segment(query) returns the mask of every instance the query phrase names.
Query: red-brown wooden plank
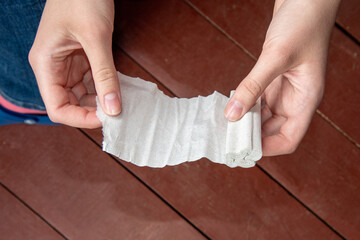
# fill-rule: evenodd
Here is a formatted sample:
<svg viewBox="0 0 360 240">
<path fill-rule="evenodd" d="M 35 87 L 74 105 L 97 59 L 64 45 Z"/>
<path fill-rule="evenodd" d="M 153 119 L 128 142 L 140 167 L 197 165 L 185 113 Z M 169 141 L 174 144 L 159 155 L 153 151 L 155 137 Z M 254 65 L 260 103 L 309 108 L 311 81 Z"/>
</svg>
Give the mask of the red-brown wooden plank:
<svg viewBox="0 0 360 240">
<path fill-rule="evenodd" d="M 234 44 L 209 24 L 182 1 L 152 1 L 150 2 L 127 2 L 128 6 L 123 6 L 128 14 L 117 20 L 121 26 L 121 41 L 117 42 L 127 53 L 175 93 L 181 97 L 195 96 L 199 94 L 206 95 L 215 90 L 225 93 L 236 86 L 238 81 L 248 72 L 253 63 L 248 55 L 244 54 L 239 48 L 233 48 Z M 343 97 L 349 100 L 352 107 L 348 107 L 347 102 L 343 102 L 341 108 L 344 114 L 348 114 L 343 118 L 351 125 L 357 120 L 350 120 L 349 112 L 356 113 L 358 108 L 354 108 L 353 103 L 358 91 L 353 76 L 357 72 L 351 71 L 349 73 L 343 72 L 348 78 L 341 84 L 327 88 L 327 96 L 331 92 L 338 91 L 342 94 L 347 91 L 351 96 Z M 345 205 L 343 210 L 337 211 L 337 216 L 321 212 L 318 207 L 314 209 L 316 213 L 335 224 L 333 227 L 343 234 L 352 235 L 357 223 L 355 217 L 346 215 L 347 210 Z M 329 175 L 329 187 L 333 189 L 319 198 L 314 198 L 314 204 L 324 205 L 321 209 L 331 209 L 335 206 L 328 199 L 334 197 L 329 193 L 353 188 L 359 186 L 345 178 L 340 183 Z M 349 144 L 350 154 L 348 158 L 355 162 L 358 157 L 358 148 L 351 145 L 345 138 L 337 137 L 331 140 L 340 146 Z M 290 157 L 307 158 L 312 149 L 311 143 L 305 151 L 299 151 Z M 323 150 L 321 153 L 325 159 L 333 159 L 337 152 L 338 148 L 332 148 L 331 152 Z M 343 196 L 337 197 L 339 202 L 349 203 L 353 197 L 345 190 Z M 333 219 L 337 217 L 355 223 L 346 228 Z M 354 45 L 343 35 L 335 30 L 335 37 L 338 36 L 354 50 Z M 313 177 L 311 172 L 295 172 L 300 179 Z M 348 160 L 339 158 L 333 164 L 338 168 L 342 168 Z M 332 127 L 324 128 L 325 132 L 332 131 L 331 136 L 336 136 L 337 131 Z M 323 120 L 317 117 L 314 121 L 321 122 L 320 126 L 328 126 Z M 358 126 L 348 126 L 353 128 L 352 134 L 357 134 Z M 329 139 L 323 137 L 318 139 L 326 145 Z M 356 167 L 352 165 L 343 170 L 351 174 L 351 168 Z M 336 54 L 340 55 L 349 49 L 344 48 Z M 336 105 L 332 99 L 325 99 L 325 103 L 330 102 Z M 319 136 L 311 134 L 309 139 L 315 139 Z M 357 68 L 357 58 L 353 58 L 355 68 Z M 295 195 L 303 196 L 293 188 Z M 333 84 L 336 79 L 328 78 Z M 345 62 L 349 65 L 349 57 Z M 319 172 L 323 169 L 316 167 Z M 354 115 L 353 119 L 360 118 Z M 335 55 L 331 50 L 330 55 Z M 325 168 L 324 174 L 328 174 Z M 352 83 L 349 87 L 348 81 Z M 337 61 L 342 60 L 336 57 Z M 313 192 L 314 188 L 308 191 Z"/>
<path fill-rule="evenodd" d="M 147 70 L 151 70 L 151 74 L 167 86 L 171 87 L 176 94 L 181 93 L 180 97 L 194 97 L 200 93 L 207 95 L 212 93 L 215 89 L 220 91 L 224 94 L 229 95 L 229 91 L 237 86 L 240 81 L 248 72 L 254 63 L 248 60 L 249 56 L 223 36 L 185 3 L 180 0 L 172 0 L 168 1 L 157 0 L 153 1 L 124 1 L 123 5 L 117 8 L 117 16 L 115 29 L 116 33 L 115 43 L 122 47 L 128 54 Z M 203 85 L 209 85 L 209 88 L 204 88 Z"/>
<path fill-rule="evenodd" d="M 124 165 L 144 181 L 208 236 L 213 239 L 313 239 L 340 239 L 340 238 L 291 197 L 265 174 L 257 168 L 247 169 L 230 169 L 225 166 L 212 163 L 204 158 L 198 162 L 186 163 L 177 166 L 160 169 L 141 168 L 123 161 Z M 86 130 L 89 134 L 101 144 L 101 132 L 97 130 Z"/>
<path fill-rule="evenodd" d="M 360 150 L 356 148 L 350 142 L 343 140 L 342 135 L 325 122 L 319 116 L 315 115 L 314 119 L 302 143 L 296 153 L 291 155 L 268 158 L 261 160 L 259 164 L 290 191 L 329 224 L 337 230 L 344 236 L 349 239 L 358 239 L 360 236 L 360 170 L 359 166 L 360 154 Z"/>
<path fill-rule="evenodd" d="M 360 41 L 360 4 L 359 0 L 343 0 L 345 1 L 341 1 L 338 14 L 337 21 L 340 25 L 354 37 L 359 41 Z"/>
<path fill-rule="evenodd" d="M 335 228 L 340 229 L 350 237 L 354 237 L 360 235 L 359 229 L 360 227 L 359 212 L 354 213 L 352 209 L 358 209 L 359 193 L 354 197 L 351 189 L 360 187 L 356 181 L 349 180 L 346 176 L 348 175 L 356 179 L 353 169 L 356 165 L 347 166 L 346 162 L 359 160 L 359 150 L 341 140 L 341 135 L 336 135 L 336 133 L 325 124 L 318 120 L 314 123 L 320 128 L 326 128 L 321 132 L 320 142 L 316 141 L 318 135 L 310 133 L 306 136 L 311 139 L 307 146 L 307 151 L 313 151 L 312 148 L 322 143 L 323 153 L 318 151 L 318 156 L 322 156 L 323 160 L 328 159 L 335 165 L 311 167 L 319 173 L 325 171 L 326 174 L 317 175 L 311 172 L 303 171 L 299 172 L 295 171 L 290 171 L 290 169 L 299 169 L 295 163 L 304 162 L 299 160 L 299 158 L 314 159 L 313 157 L 303 157 L 307 154 L 300 151 L 295 155 L 282 157 L 288 159 L 296 159 L 289 167 L 289 172 L 283 169 L 275 172 L 270 168 L 270 172 L 275 178 L 284 179 L 290 179 L 282 177 L 281 172 L 288 177 L 303 179 L 311 179 L 317 177 L 321 177 L 322 181 L 318 180 L 318 185 L 303 192 L 294 187 L 290 189 L 296 195 L 308 203 L 312 202 L 317 204 L 310 204 L 319 214 L 323 218 L 333 224 Z M 324 99 L 319 108 L 322 112 L 329 116 L 331 120 L 340 126 L 347 133 L 355 138 L 359 143 L 360 131 L 360 127 L 354 122 L 360 122 L 360 108 L 358 107 L 360 102 L 360 86 L 358 82 L 360 78 L 360 49 L 352 40 L 348 38 L 337 29 L 335 29 L 330 44 L 327 84 Z M 225 9 L 230 9 L 232 1 L 208 1 L 204 2 L 196 0 L 192 0 L 193 3 L 209 16 L 219 25 L 226 27 L 232 37 L 239 41 L 243 41 L 240 37 L 234 33 L 240 29 L 243 29 L 250 25 L 247 23 L 238 23 L 232 15 L 224 13 Z M 306 198 L 307 195 L 316 196 L 316 190 L 320 188 L 322 183 L 327 182 L 323 179 L 333 179 L 329 181 L 333 182 L 321 198 Z M 339 168 L 343 168 L 343 165 L 348 167 L 342 170 L 339 181 L 331 175 Z M 343 160 L 340 155 L 346 155 L 347 150 L 353 154 Z M 333 199 L 329 204 L 323 204 L 319 205 L 318 203 L 327 201 L 327 197 Z M 339 195 L 335 193 L 343 190 L 344 194 Z M 245 5 L 253 6 L 253 3 L 242 3 Z M 265 9 L 260 6 L 255 6 L 256 9 Z M 223 14 L 217 14 L 221 9 L 223 10 Z M 264 21 L 258 17 L 257 22 Z M 304 165 L 309 166 L 312 161 Z M 331 139 L 326 133 L 330 133 Z M 284 185 L 289 186 L 285 181 Z M 232 28 L 225 24 L 230 24 Z M 256 41 L 256 37 L 252 38 Z"/>
<path fill-rule="evenodd" d="M 67 237 L 71 239 L 204 239 L 197 231 L 127 171 L 100 149 L 77 129 L 61 126 L 29 126 L 19 125 L 0 127 L 1 144 L 0 149 L 1 154 L 0 165 L 0 180 L 30 206 Z"/>
<path fill-rule="evenodd" d="M 327 116 L 347 134 L 360 146 L 360 128 L 359 124 L 353 124 L 360 122 L 360 51 L 360 47 L 358 46 L 337 29 L 335 27 L 330 44 L 328 59 L 327 75 L 324 98 L 318 109 Z"/>
<path fill-rule="evenodd" d="M 272 19 L 274 0 L 267 0 L 257 1 L 245 0 L 241 1 L 233 0 L 212 0 L 208 1 L 194 0 L 184 0 L 190 5 L 205 14 L 215 25 L 221 29 L 235 40 L 255 57 L 259 56 L 261 52 L 267 29 Z"/>
<path fill-rule="evenodd" d="M 327 116 L 337 125 L 360 145 L 360 126 L 353 122 L 360 122 L 360 86 L 359 82 L 360 76 L 360 47 L 337 29 L 335 29 L 331 41 L 330 45 L 327 78 L 327 85 L 322 104 L 319 106 L 319 110 Z M 218 0 L 200 1 L 202 0 L 189 0 L 193 5 L 230 35 L 230 36 L 256 56 L 259 54 L 268 24 L 271 19 L 271 14 L 274 1 L 252 1 Z"/>
<path fill-rule="evenodd" d="M 41 240 L 42 239 L 46 240 L 57 239 L 65 239 L 42 220 L 29 209 L 25 206 L 16 198 L 11 194 L 4 188 L 0 186 L 0 239 L 12 240 L 35 239 Z"/>
<path fill-rule="evenodd" d="M 267 239 L 271 238 L 284 239 L 292 238 L 297 239 L 307 239 L 332 238 L 337 239 L 336 235 L 275 183 L 257 168 L 249 169 L 231 169 L 223 165 L 215 164 L 203 159 L 198 162 L 188 163 L 173 167 L 166 167 L 162 169 L 141 168 L 125 162 L 122 163 L 143 180 L 186 217 L 209 236 L 214 239 L 251 239 L 255 238 L 262 239 Z M 133 76 L 137 75 L 150 81 L 157 81 L 143 71 L 135 63 L 130 61 L 123 53 L 117 51 L 116 58 L 116 68 L 125 74 Z M 87 130 L 86 132 L 100 144 L 102 140 L 101 130 Z"/>
</svg>

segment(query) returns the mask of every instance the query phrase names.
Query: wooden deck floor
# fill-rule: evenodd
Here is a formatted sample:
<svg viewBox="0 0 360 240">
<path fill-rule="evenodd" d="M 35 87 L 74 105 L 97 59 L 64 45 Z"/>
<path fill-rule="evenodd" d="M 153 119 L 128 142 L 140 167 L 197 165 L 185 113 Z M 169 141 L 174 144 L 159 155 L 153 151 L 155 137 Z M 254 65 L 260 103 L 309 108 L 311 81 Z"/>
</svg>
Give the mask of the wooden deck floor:
<svg viewBox="0 0 360 240">
<path fill-rule="evenodd" d="M 161 169 L 141 168 L 114 158 L 101 150 L 102 133 L 100 129 L 92 130 L 77 129 L 64 126 L 38 126 L 16 125 L 0 127 L 0 239 L 224 239 L 360 239 L 360 26 L 359 22 L 360 6 L 358 0 L 347 0 L 342 2 L 330 44 L 326 91 L 308 132 L 298 150 L 292 155 L 262 159 L 257 166 L 251 169 L 233 169 L 204 160 Z M 197 0 L 173 0 L 129 1 L 117 3 L 114 40 L 114 55 L 117 69 L 127 75 L 140 77 L 158 84 L 160 89 L 171 96 L 190 97 L 209 94 L 216 90 L 225 94 L 237 86 L 238 82 L 249 72 L 260 52 L 266 29 L 271 19 L 273 1 Z"/>
</svg>

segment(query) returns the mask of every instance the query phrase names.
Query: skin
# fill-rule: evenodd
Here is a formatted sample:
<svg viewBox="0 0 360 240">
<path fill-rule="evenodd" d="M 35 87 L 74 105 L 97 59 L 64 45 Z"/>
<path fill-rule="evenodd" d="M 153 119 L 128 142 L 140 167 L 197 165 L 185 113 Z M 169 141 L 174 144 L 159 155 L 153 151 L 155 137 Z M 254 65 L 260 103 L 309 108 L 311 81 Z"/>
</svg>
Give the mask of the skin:
<svg viewBox="0 0 360 240">
<path fill-rule="evenodd" d="M 120 89 L 112 54 L 112 38 L 114 18 L 114 0 L 48 0 L 45 7 L 34 43 L 29 54 L 29 60 L 37 79 L 38 85 L 49 116 L 52 121 L 76 127 L 89 128 L 101 127 L 101 123 L 96 116 L 95 96 L 97 95 L 104 111 L 109 115 L 118 115 L 121 111 L 121 102 Z"/>
<path fill-rule="evenodd" d="M 322 98 L 325 84 L 325 76 L 327 56 L 330 35 L 333 26 L 340 0 L 332 0 L 303 1 L 295 0 L 282 0 L 275 3 L 273 18 L 269 26 L 261 55 L 252 70 L 239 85 L 226 107 L 225 116 L 230 121 L 239 120 L 247 111 L 253 107 L 257 99 L 261 96 L 263 101 L 262 114 L 262 134 L 263 156 L 270 156 L 286 154 L 294 152 L 307 131 L 314 113 Z"/>
<path fill-rule="evenodd" d="M 263 99 L 262 117 L 263 155 L 268 156 L 292 153 L 296 149 L 307 130 L 315 111 L 321 100 L 324 91 L 327 54 L 330 35 L 340 0 L 319 0 L 313 1 L 289 0 L 277 0 L 275 4 L 273 18 L 267 32 L 261 55 L 248 76 L 240 83 L 225 109 L 225 116 L 230 121 L 237 121 L 252 107 L 261 95 Z M 34 43 L 29 55 L 29 60 L 37 79 L 39 88 L 49 116 L 52 121 L 76 127 L 87 128 L 101 127 L 101 122 L 96 118 L 95 96 L 97 96 L 104 111 L 109 115 L 118 115 L 121 111 L 121 95 L 111 50 L 114 15 L 114 0 L 48 0 L 46 4 Z"/>
</svg>

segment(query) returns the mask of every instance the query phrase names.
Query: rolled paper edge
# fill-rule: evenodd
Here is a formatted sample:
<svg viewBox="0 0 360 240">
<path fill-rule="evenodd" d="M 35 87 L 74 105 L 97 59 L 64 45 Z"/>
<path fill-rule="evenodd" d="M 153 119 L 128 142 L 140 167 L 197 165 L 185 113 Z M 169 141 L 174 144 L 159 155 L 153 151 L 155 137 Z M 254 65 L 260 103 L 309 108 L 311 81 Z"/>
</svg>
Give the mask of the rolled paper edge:
<svg viewBox="0 0 360 240">
<path fill-rule="evenodd" d="M 237 167 L 247 168 L 254 167 L 255 165 L 255 161 L 251 159 L 248 159 L 247 156 L 249 155 L 250 149 L 237 153 L 227 153 L 226 156 L 226 165 L 232 168 Z"/>
<path fill-rule="evenodd" d="M 232 133 L 229 132 L 230 129 L 229 126 L 235 126 L 239 128 L 235 131 L 241 135 L 247 130 L 245 129 L 240 129 L 244 127 L 251 128 L 251 135 L 250 146 L 244 148 L 244 146 L 238 146 L 242 148 L 235 152 L 233 151 L 230 152 L 226 151 L 225 156 L 225 164 L 228 166 L 233 168 L 238 166 L 240 167 L 247 168 L 254 167 L 257 161 L 262 158 L 261 133 L 261 113 L 260 115 L 261 108 L 261 98 L 259 98 L 254 106 L 246 115 L 252 119 L 250 126 L 246 126 L 238 124 L 234 125 L 232 122 L 228 122 L 228 129 L 227 136 Z M 226 149 L 234 149 L 234 146 L 230 147 L 229 144 L 235 144 L 229 141 L 228 142 L 229 138 L 227 138 L 226 147 Z M 231 91 L 230 97 L 235 92 Z"/>
<path fill-rule="evenodd" d="M 262 157 L 262 146 L 261 127 L 261 98 L 258 98 L 256 104 L 251 111 L 252 111 L 253 115 L 252 144 L 252 151 L 248 157 L 248 158 L 253 160 L 256 161 L 260 160 Z"/>
</svg>

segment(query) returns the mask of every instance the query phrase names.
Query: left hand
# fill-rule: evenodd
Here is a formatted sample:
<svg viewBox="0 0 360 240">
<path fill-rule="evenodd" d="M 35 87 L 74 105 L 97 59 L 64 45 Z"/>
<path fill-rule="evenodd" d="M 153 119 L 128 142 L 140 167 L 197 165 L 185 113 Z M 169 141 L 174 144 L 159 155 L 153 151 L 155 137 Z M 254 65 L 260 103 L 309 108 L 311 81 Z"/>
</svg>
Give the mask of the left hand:
<svg viewBox="0 0 360 240">
<path fill-rule="evenodd" d="M 112 54 L 112 38 L 114 18 L 114 0 L 47 0 L 45 7 L 34 43 L 29 55 L 29 60 L 35 74 L 41 95 L 44 101 L 49 118 L 53 121 L 71 126 L 85 128 L 93 128 L 100 127 L 101 123 L 96 115 L 96 109 L 95 96 L 97 96 L 105 113 L 112 116 L 120 114 L 121 110 L 121 103 L 120 88 Z"/>
</svg>

